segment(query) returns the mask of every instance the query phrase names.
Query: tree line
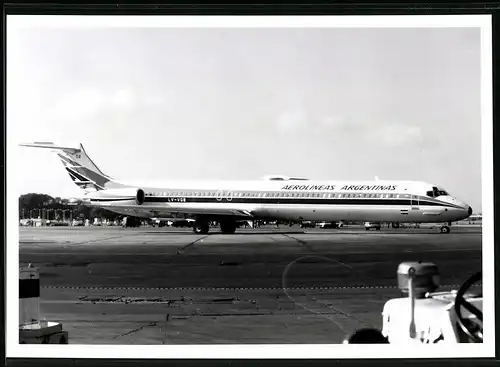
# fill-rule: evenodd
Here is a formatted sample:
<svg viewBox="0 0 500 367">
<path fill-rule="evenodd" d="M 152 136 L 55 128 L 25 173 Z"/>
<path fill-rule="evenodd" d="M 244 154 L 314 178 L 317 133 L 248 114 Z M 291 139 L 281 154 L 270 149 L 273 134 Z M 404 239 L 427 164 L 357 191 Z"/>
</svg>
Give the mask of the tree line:
<svg viewBox="0 0 500 367">
<path fill-rule="evenodd" d="M 37 193 L 30 193 L 19 196 L 19 219 L 25 219 L 43 217 L 46 219 L 55 220 L 69 219 L 71 217 L 74 219 L 85 219 L 100 218 L 112 221 L 122 219 L 121 215 L 101 208 L 84 206 L 81 201 L 72 201 L 58 197 L 51 197 L 50 195 Z"/>
</svg>

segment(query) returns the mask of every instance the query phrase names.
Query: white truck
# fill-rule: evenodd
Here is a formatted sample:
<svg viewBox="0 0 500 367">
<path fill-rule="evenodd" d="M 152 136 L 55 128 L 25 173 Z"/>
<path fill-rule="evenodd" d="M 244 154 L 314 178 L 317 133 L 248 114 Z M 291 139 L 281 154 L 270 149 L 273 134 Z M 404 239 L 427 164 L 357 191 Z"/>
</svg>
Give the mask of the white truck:
<svg viewBox="0 0 500 367">
<path fill-rule="evenodd" d="M 437 266 L 431 263 L 413 262 L 403 262 L 398 269 L 398 288 L 409 297 L 396 298 L 387 301 L 382 311 L 383 324 L 382 331 L 371 329 L 360 329 L 343 342 L 349 344 L 368 343 L 415 344 L 429 344 L 444 343 L 448 344 L 461 343 L 482 343 L 483 335 L 482 292 L 471 292 L 472 288 L 478 283 L 482 281 L 482 273 L 478 272 L 469 277 L 463 284 L 458 291 L 435 292 L 439 284 L 439 276 Z"/>
</svg>

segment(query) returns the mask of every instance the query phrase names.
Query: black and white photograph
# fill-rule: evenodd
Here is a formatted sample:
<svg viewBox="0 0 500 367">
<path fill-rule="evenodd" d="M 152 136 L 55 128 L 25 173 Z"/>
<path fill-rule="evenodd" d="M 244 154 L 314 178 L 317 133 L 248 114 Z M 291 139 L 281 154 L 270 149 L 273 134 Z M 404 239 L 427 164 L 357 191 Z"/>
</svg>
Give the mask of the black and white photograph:
<svg viewBox="0 0 500 367">
<path fill-rule="evenodd" d="M 7 137 L 7 357 L 124 358 L 351 358 L 492 357 L 495 345 L 494 288 L 491 17 L 487 15 L 423 16 L 170 17 L 8 16 L 6 41 Z"/>
</svg>

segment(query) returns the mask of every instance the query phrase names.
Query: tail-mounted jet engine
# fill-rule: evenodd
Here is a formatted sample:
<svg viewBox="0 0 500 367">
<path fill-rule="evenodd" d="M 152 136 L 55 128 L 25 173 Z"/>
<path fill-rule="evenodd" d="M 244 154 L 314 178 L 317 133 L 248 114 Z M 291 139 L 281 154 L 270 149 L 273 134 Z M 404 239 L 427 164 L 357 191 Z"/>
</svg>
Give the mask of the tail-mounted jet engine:
<svg viewBox="0 0 500 367">
<path fill-rule="evenodd" d="M 138 189 L 136 193 L 136 197 L 135 200 L 137 205 L 142 205 L 144 203 L 145 199 L 145 194 L 143 190 L 142 189 Z"/>
<path fill-rule="evenodd" d="M 127 189 L 114 189 L 99 191 L 86 196 L 86 198 L 91 199 L 115 199 L 119 198 L 122 199 L 126 198 L 131 200 L 135 200 L 137 205 L 142 205 L 145 201 L 145 193 L 143 189 L 125 188 Z"/>
</svg>

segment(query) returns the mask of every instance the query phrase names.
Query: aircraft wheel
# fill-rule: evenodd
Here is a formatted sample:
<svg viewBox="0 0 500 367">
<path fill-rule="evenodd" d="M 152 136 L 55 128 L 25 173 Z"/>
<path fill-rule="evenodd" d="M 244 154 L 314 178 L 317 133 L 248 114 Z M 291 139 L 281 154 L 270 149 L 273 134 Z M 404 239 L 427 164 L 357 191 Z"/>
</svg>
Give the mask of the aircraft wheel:
<svg viewBox="0 0 500 367">
<path fill-rule="evenodd" d="M 193 229 L 194 233 L 199 234 L 207 234 L 209 231 L 209 225 L 207 221 L 200 220 L 196 220 L 193 225 Z"/>
<path fill-rule="evenodd" d="M 379 227 L 377 227 L 376 230 L 381 230 L 381 228 Z"/>
<path fill-rule="evenodd" d="M 446 226 L 442 226 L 441 229 L 441 233 L 450 233 L 450 227 Z"/>
</svg>

